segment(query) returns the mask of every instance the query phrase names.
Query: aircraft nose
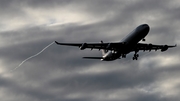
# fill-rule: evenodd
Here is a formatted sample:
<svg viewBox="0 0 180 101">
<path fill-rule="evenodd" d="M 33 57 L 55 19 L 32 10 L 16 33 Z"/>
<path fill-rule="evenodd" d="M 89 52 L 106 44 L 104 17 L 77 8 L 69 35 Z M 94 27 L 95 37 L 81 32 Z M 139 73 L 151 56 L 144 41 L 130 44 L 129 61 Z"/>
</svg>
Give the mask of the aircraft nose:
<svg viewBox="0 0 180 101">
<path fill-rule="evenodd" d="M 148 24 L 144 24 L 142 25 L 145 30 L 148 31 L 150 30 L 150 28 Z"/>
<path fill-rule="evenodd" d="M 148 24 L 144 24 L 141 26 L 143 26 L 143 30 L 146 32 L 144 33 L 148 33 L 150 29 L 149 25 Z"/>
<path fill-rule="evenodd" d="M 147 24 L 142 24 L 143 27 L 149 27 L 149 25 Z"/>
</svg>

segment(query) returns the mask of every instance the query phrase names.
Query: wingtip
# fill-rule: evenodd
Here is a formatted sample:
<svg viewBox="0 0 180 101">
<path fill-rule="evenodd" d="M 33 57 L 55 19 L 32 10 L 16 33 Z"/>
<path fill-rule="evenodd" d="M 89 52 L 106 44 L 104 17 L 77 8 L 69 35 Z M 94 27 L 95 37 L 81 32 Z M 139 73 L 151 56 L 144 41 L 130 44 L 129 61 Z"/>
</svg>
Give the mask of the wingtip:
<svg viewBox="0 0 180 101">
<path fill-rule="evenodd" d="M 56 44 L 60 44 L 56 41 L 55 42 Z"/>
</svg>

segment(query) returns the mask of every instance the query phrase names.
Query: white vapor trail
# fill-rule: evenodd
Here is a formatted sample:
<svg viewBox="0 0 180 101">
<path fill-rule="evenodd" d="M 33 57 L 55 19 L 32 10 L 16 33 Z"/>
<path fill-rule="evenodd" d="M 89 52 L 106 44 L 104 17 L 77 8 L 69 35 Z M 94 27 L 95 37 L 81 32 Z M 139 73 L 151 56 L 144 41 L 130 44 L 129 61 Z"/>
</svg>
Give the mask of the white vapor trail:
<svg viewBox="0 0 180 101">
<path fill-rule="evenodd" d="M 51 43 L 44 48 L 39 52 L 36 54 L 31 56 L 24 60 L 16 67 L 12 70 L 10 71 L 13 71 L 20 67 L 21 65 L 30 59 L 35 57 L 39 55 L 40 54 L 49 47 L 53 44 L 55 43 L 53 42 Z"/>
</svg>

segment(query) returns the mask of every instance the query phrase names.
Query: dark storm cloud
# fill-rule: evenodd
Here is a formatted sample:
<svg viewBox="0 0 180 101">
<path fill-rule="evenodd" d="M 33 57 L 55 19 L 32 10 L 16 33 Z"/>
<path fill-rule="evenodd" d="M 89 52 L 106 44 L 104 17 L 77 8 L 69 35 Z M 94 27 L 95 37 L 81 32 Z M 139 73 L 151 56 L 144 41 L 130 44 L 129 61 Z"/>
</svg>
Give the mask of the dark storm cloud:
<svg viewBox="0 0 180 101">
<path fill-rule="evenodd" d="M 131 101 L 164 101 L 169 100 L 174 101 L 178 101 L 178 95 L 174 94 L 174 98 L 168 96 L 166 97 L 162 97 L 161 91 L 153 92 L 153 90 L 162 86 L 157 84 L 163 81 L 169 83 L 166 79 L 170 80 L 179 76 L 179 64 L 164 66 L 159 65 L 158 61 L 154 61 L 150 58 L 164 55 L 166 59 L 169 56 L 175 55 L 179 56 L 179 47 L 167 51 L 161 54 L 159 51 L 150 53 L 150 55 L 145 55 L 140 53 L 141 58 L 137 61 L 131 61 L 132 55 L 127 56 L 127 59 L 123 59 L 111 62 L 104 62 L 93 60 L 84 60 L 80 57 L 87 56 L 101 56 L 101 53 L 97 51 L 90 51 L 88 50 L 80 51 L 76 48 L 72 47 L 60 46 L 54 44 L 37 57 L 28 61 L 12 73 L 6 73 L 13 75 L 10 79 L 1 77 L 0 87 L 5 89 L 8 94 L 6 95 L 12 95 L 16 94 L 17 96 L 11 98 L 17 100 L 30 101 L 35 100 L 39 101 L 43 100 L 52 101 L 92 101 L 96 100 L 109 101 L 118 101 L 122 98 L 120 94 L 118 98 L 109 100 L 107 95 L 111 95 L 107 92 L 113 93 L 117 90 L 122 91 L 122 94 L 127 94 L 124 92 L 131 90 L 137 93 L 128 93 L 126 100 Z M 0 49 L 0 56 L 3 61 L 3 65 L 6 70 L 10 70 L 23 60 L 32 55 L 38 52 L 47 45 L 56 40 L 62 42 L 97 42 L 101 40 L 108 41 L 119 41 L 124 36 L 125 36 L 137 26 L 143 23 L 148 23 L 151 28 L 150 34 L 147 37 L 147 42 L 150 42 L 158 44 L 175 44 L 174 39 L 178 32 L 178 7 L 169 7 L 170 1 L 164 0 L 155 0 L 147 1 L 139 0 L 135 1 L 129 0 L 125 1 L 111 0 L 86 1 L 62 0 L 0 0 L 0 12 L 4 17 L 7 20 L 5 16 L 9 16 L 11 12 L 18 17 L 21 16 L 27 16 L 23 9 L 28 8 L 49 10 L 61 8 L 67 8 L 81 12 L 85 12 L 92 16 L 99 18 L 103 18 L 104 20 L 90 24 L 84 25 L 80 23 L 71 23 L 55 26 L 43 26 L 45 25 L 28 27 L 25 26 L 20 29 L 10 31 L 0 32 L 1 38 L 5 39 L 3 43 L 5 44 Z M 103 70 L 109 70 L 101 73 L 84 72 L 82 71 L 94 68 L 100 69 L 99 64 L 103 64 Z M 150 93 L 135 90 L 138 89 L 143 89 L 148 88 Z M 141 65 L 141 61 L 148 62 L 144 65 Z M 100 98 L 98 97 L 104 94 L 104 98 Z M 175 86 L 176 89 L 179 89 L 179 86 Z M 153 20 L 147 17 L 153 17 Z M 22 93 L 25 97 L 21 96 Z M 155 85 L 152 88 L 151 85 Z"/>
<path fill-rule="evenodd" d="M 117 71 L 100 74 L 82 75 L 77 75 L 73 77 L 68 77 L 65 79 L 56 79 L 50 82 L 51 85 L 55 87 L 58 87 L 63 85 L 64 86 L 68 88 L 66 89 L 73 90 L 75 87 L 75 89 L 82 90 L 85 92 L 87 91 L 92 92 L 100 90 L 107 90 L 120 89 L 129 88 L 133 88 L 140 85 L 143 86 L 143 85 L 147 85 L 153 82 L 154 80 L 154 76 L 157 76 L 155 75 L 151 76 L 150 73 L 146 73 L 147 76 L 145 76 L 143 75 L 145 74 L 134 71 L 136 72 L 134 74 L 130 74 L 133 72 L 134 69 L 132 69 L 132 71 Z M 62 83 L 68 84 L 70 85 L 65 85 Z M 77 85 L 73 84 L 76 83 Z M 83 90 L 82 88 L 83 86 Z"/>
<path fill-rule="evenodd" d="M 64 101 L 68 101 L 71 99 L 67 99 L 63 97 L 64 96 L 58 94 L 58 95 L 52 93 L 51 95 L 49 92 L 45 92 L 47 91 L 47 89 L 41 88 L 33 88 L 32 86 L 30 89 L 28 85 L 24 85 L 22 86 L 17 83 L 13 82 L 16 80 L 4 79 L 6 78 L 0 78 L 1 82 L 0 84 L 0 88 L 4 87 L 5 89 L 3 90 L 6 90 L 10 92 L 12 92 L 10 93 L 17 96 L 22 95 L 28 96 L 29 100 L 38 99 L 44 100 L 47 101 L 54 100 L 52 101 L 57 101 L 61 100 Z M 76 99 L 79 101 L 86 101 L 86 99 Z M 18 100 L 26 100 L 28 99 L 21 98 Z M 60 96 L 58 99 L 57 96 Z M 5 97 L 4 101 L 6 99 Z"/>
<path fill-rule="evenodd" d="M 25 16 L 25 13 L 21 10 L 23 10 L 22 7 L 21 3 L 17 3 L 16 1 L 18 0 L 7 0 L 9 1 L 5 0 L 0 0 L 0 10 L 1 18 L 0 18 L 3 22 L 3 20 L 6 21 L 6 18 L 12 18 L 7 20 L 11 20 L 15 18 L 13 17 L 18 17 L 19 15 L 23 16 L 21 15 Z"/>
</svg>

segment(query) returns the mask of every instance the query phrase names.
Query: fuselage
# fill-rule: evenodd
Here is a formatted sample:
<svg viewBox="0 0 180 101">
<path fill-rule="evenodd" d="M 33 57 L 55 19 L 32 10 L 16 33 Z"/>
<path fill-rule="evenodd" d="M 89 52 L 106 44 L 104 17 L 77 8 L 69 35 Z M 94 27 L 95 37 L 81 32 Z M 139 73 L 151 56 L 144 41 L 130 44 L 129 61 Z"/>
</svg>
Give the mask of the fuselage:
<svg viewBox="0 0 180 101">
<path fill-rule="evenodd" d="M 132 50 L 140 40 L 144 39 L 145 37 L 148 33 L 150 29 L 150 28 L 147 24 L 143 24 L 141 25 L 136 28 L 127 36 L 123 39 L 122 38 L 121 43 L 124 43 L 125 44 L 124 47 L 118 47 L 120 48 L 116 51 L 110 51 L 105 54 L 101 60 L 106 61 L 111 61 L 117 59 L 126 54 L 132 51 Z"/>
</svg>

